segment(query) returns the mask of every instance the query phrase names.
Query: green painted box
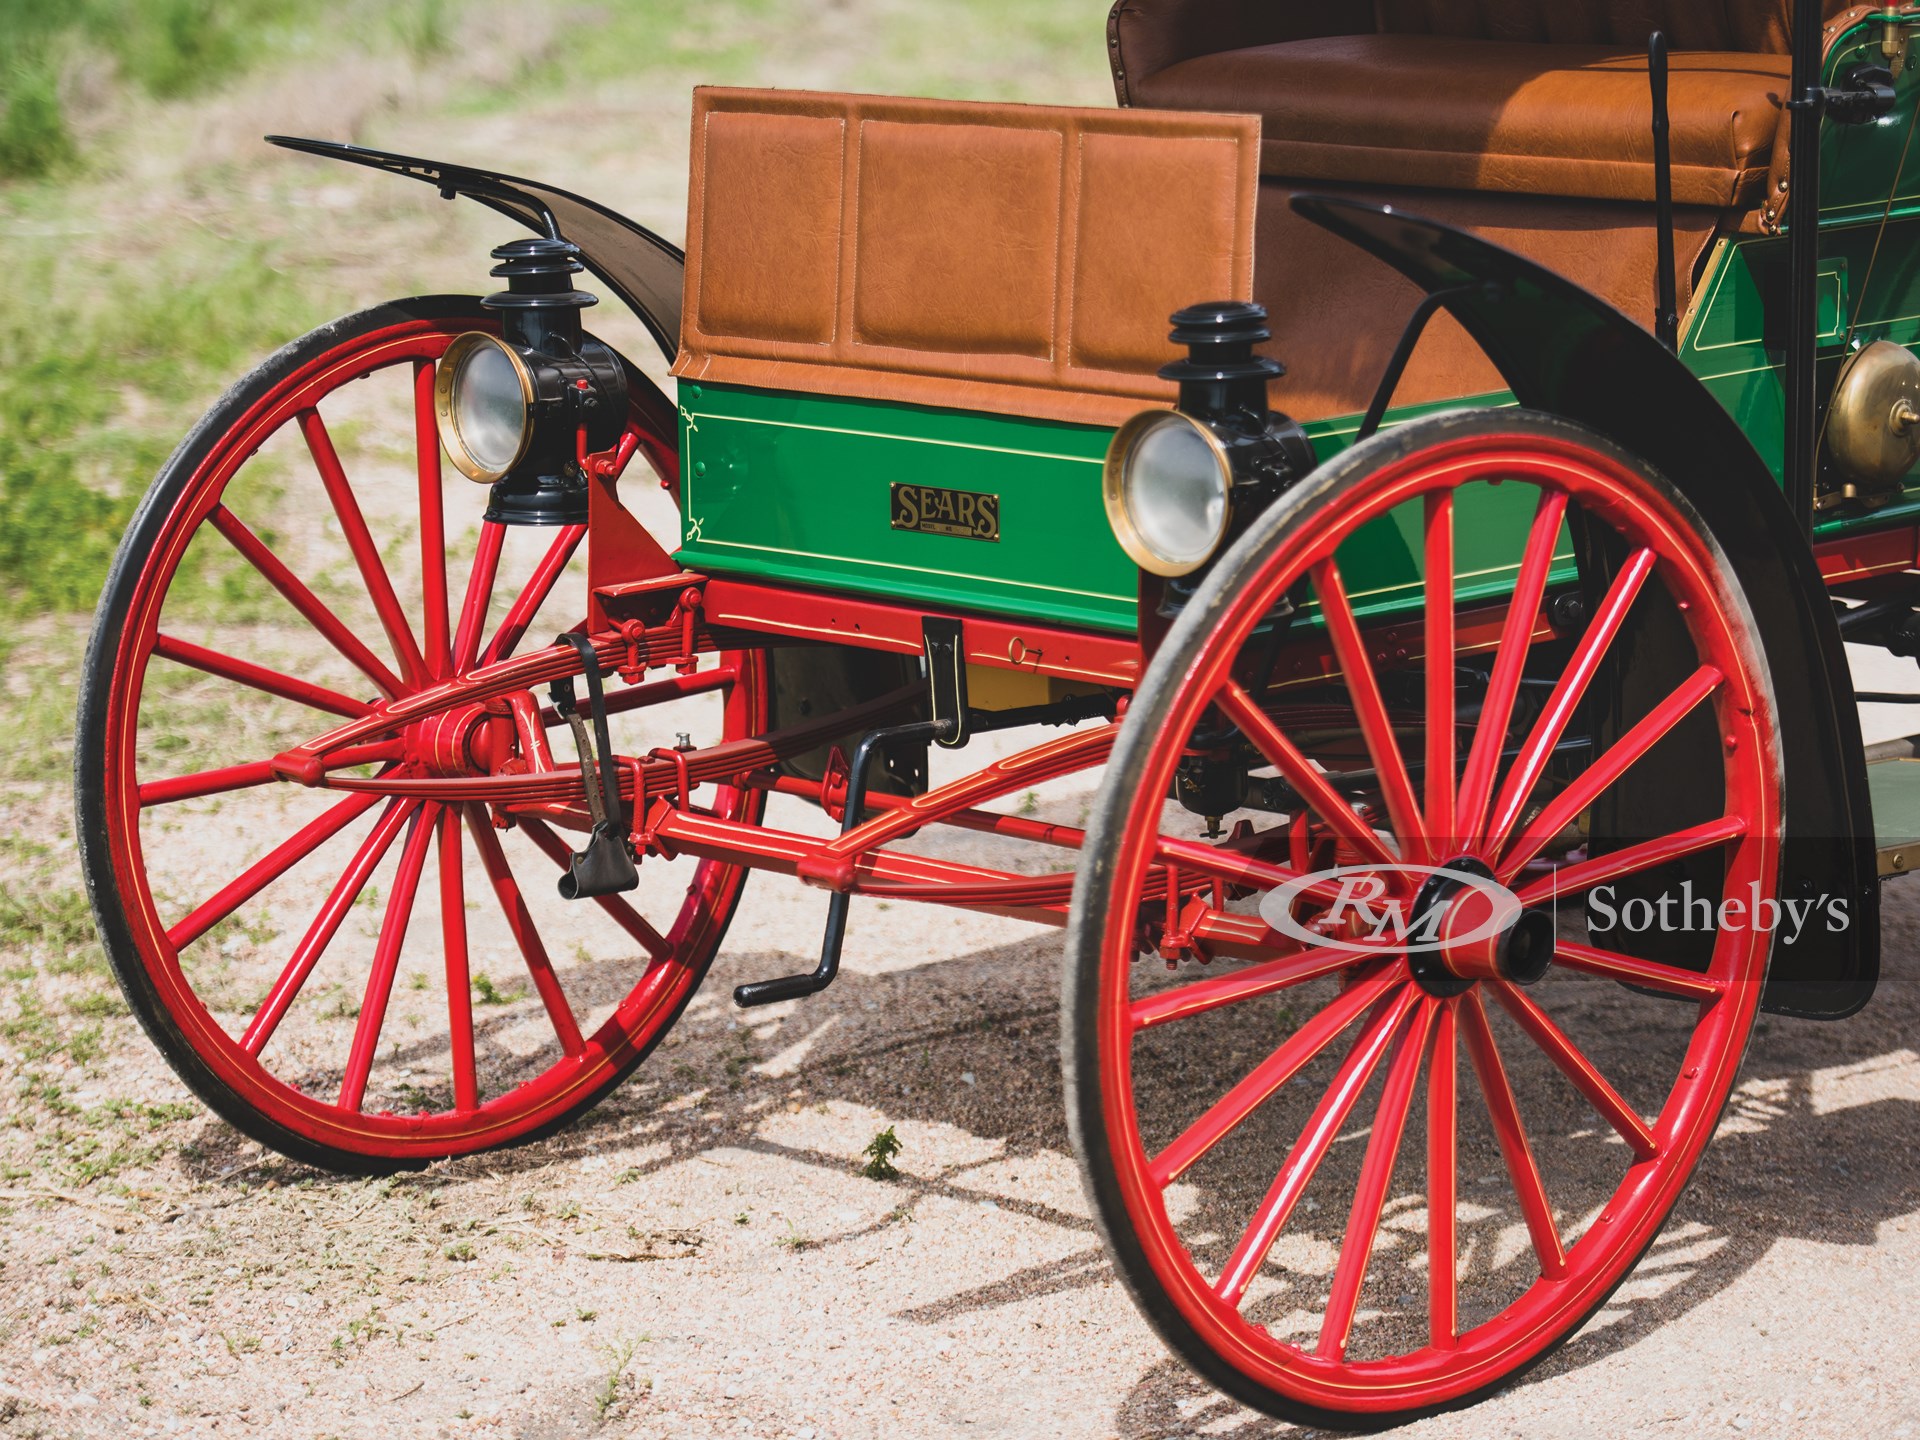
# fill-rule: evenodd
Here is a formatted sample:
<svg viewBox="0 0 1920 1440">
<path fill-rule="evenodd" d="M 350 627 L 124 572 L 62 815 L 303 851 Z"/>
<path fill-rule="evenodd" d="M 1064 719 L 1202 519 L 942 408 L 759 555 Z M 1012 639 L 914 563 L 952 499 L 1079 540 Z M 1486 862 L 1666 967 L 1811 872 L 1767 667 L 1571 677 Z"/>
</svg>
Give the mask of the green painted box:
<svg viewBox="0 0 1920 1440">
<path fill-rule="evenodd" d="M 1017 417 L 688 382 L 680 390 L 683 533 L 678 559 L 691 570 L 734 573 L 937 606 L 1038 619 L 1070 626 L 1132 632 L 1135 626 L 1137 572 L 1111 534 L 1101 498 L 1101 468 L 1111 429 Z M 996 497 L 997 539 L 976 538 L 977 526 L 949 525 L 949 533 L 895 527 L 896 484 Z"/>
</svg>

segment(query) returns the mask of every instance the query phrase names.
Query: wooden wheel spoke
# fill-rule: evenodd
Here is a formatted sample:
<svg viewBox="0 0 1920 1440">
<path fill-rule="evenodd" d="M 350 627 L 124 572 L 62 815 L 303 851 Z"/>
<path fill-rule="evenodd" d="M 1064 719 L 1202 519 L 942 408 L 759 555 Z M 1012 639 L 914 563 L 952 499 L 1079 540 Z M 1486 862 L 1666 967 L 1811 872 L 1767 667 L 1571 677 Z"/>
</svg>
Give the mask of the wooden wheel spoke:
<svg viewBox="0 0 1920 1440">
<path fill-rule="evenodd" d="M 1306 757 L 1236 682 L 1228 681 L 1216 702 L 1229 718 L 1332 830 L 1375 864 L 1392 867 L 1400 862 Z M 1404 878 L 1394 875 L 1404 889 Z"/>
<path fill-rule="evenodd" d="M 316 409 L 300 411 L 298 421 L 336 517 L 403 674 L 418 685 L 430 678 L 423 658 L 324 423 Z"/>
<path fill-rule="evenodd" d="M 1517 823 L 1525 803 L 1547 768 L 1547 764 L 1652 570 L 1658 557 L 1649 547 L 1634 551 L 1617 573 L 1512 766 L 1495 804 L 1485 839 L 1496 849 Z"/>
<path fill-rule="evenodd" d="M 387 698 L 397 697 L 404 687 L 400 679 L 250 530 L 222 505 L 216 505 L 208 517 L 216 529 L 248 561 L 336 651 L 363 672 Z"/>
<path fill-rule="evenodd" d="M 1377 1003 L 1371 1016 L 1352 1044 L 1340 1068 L 1291 1150 L 1213 1289 L 1228 1305 L 1238 1305 L 1360 1096 L 1408 1011 L 1422 1000 L 1419 990 L 1404 982 Z"/>
<path fill-rule="evenodd" d="M 467 924 L 465 915 L 460 813 L 451 805 L 440 812 L 438 846 L 440 908 L 444 969 L 447 988 L 451 1067 L 455 1108 L 461 1114 L 476 1109 L 480 1102 L 476 1068 Z"/>
<path fill-rule="evenodd" d="M 240 1045 L 249 1055 L 259 1056 L 328 947 L 373 872 L 418 804 L 395 798 L 362 843 L 324 903 L 242 1037 Z"/>
<path fill-rule="evenodd" d="M 1393 827 L 1408 858 L 1418 864 L 1430 856 L 1423 816 L 1374 671 L 1337 564 L 1331 556 L 1312 568 L 1313 582 L 1327 630 L 1342 671 Z"/>
<path fill-rule="evenodd" d="M 1517 897 L 1523 906 L 1545 905 L 1563 896 L 1578 895 L 1609 881 L 1650 869 L 1688 855 L 1723 845 L 1744 835 L 1748 827 L 1743 817 L 1730 815 L 1560 868 L 1520 889 Z"/>
<path fill-rule="evenodd" d="M 1630 1106 L 1552 1019 L 1517 986 L 1503 981 L 1492 984 L 1492 991 L 1497 1001 L 1631 1147 L 1637 1160 L 1644 1161 L 1656 1157 L 1659 1149 L 1655 1136 L 1640 1114 Z"/>
<path fill-rule="evenodd" d="M 1489 684 L 1461 780 L 1456 820 L 1463 838 L 1481 834 L 1534 631 L 1568 501 L 1565 491 L 1542 489 L 1504 625 Z"/>
<path fill-rule="evenodd" d="M 674 948 L 668 939 L 662 935 L 621 895 L 601 895 L 593 897 L 602 910 L 647 952 L 651 960 L 658 962 L 671 958 Z M 518 824 L 530 840 L 564 870 L 571 863 L 571 851 L 565 842 L 543 822 L 523 816 Z"/>
<path fill-rule="evenodd" d="M 1439 860 L 1459 842 L 1454 816 L 1457 744 L 1455 684 L 1454 497 L 1450 490 L 1429 494 L 1424 505 L 1425 629 L 1425 828 L 1433 860 Z"/>
<path fill-rule="evenodd" d="M 138 802 L 143 808 L 161 805 L 278 782 L 279 778 L 270 761 L 257 761 L 139 783 Z"/>
<path fill-rule="evenodd" d="M 319 710 L 352 719 L 361 718 L 371 713 L 373 706 L 322 686 L 160 632 L 155 637 L 152 648 L 154 654 L 217 677 Z"/>
<path fill-rule="evenodd" d="M 587 532 L 585 525 L 568 525 L 561 528 L 537 567 L 527 586 L 512 604 L 479 663 L 490 664 L 509 657 L 545 603 Z"/>
<path fill-rule="evenodd" d="M 1512 1088 L 1477 993 L 1469 990 L 1459 1001 L 1460 1025 L 1468 1054 L 1489 1112 L 1493 1128 L 1544 1278 L 1557 1279 L 1565 1271 L 1565 1254 L 1535 1156 L 1532 1151 Z"/>
<path fill-rule="evenodd" d="M 1150 1163 L 1148 1174 L 1161 1189 L 1175 1180 L 1317 1056 L 1371 1005 L 1388 995 L 1397 978 L 1388 973 L 1350 985 L 1223 1096 Z"/>
<path fill-rule="evenodd" d="M 259 761 L 140 783 L 137 793 L 139 803 L 143 808 L 278 782 L 281 778 L 274 770 L 271 761 Z M 327 772 L 368 764 L 384 764 L 404 759 L 404 744 L 398 740 L 341 749 L 329 756 L 321 767 Z"/>
<path fill-rule="evenodd" d="M 1725 682 L 1725 677 L 1714 665 L 1702 665 L 1676 691 L 1653 708 L 1564 789 L 1541 812 L 1513 841 L 1495 869 L 1500 883 L 1510 885 L 1523 867 L 1552 839 L 1566 829 L 1611 785 Z"/>
<path fill-rule="evenodd" d="M 167 938 L 176 950 L 184 949 L 309 855 L 378 802 L 377 795 L 353 795 L 333 805 L 278 846 L 167 931 Z"/>
<path fill-rule="evenodd" d="M 1259 964 L 1235 974 L 1219 976 L 1164 991 L 1132 1003 L 1132 1023 L 1135 1030 L 1142 1030 L 1262 996 L 1351 968 L 1362 959 L 1351 949 L 1316 948 Z"/>
<path fill-rule="evenodd" d="M 424 619 L 423 642 L 428 671 L 433 678 L 446 678 L 451 662 L 441 450 L 434 404 L 436 364 L 428 359 L 415 362 L 413 384 L 414 416 L 420 523 L 419 543 L 421 556 Z"/>
<path fill-rule="evenodd" d="M 381 1035 L 402 948 L 409 925 L 428 847 L 436 829 L 439 807 L 431 801 L 415 813 L 383 917 L 373 962 L 356 1024 L 338 1102 L 342 1109 L 360 1111 Z"/>
<path fill-rule="evenodd" d="M 1602 978 L 1641 986 L 1666 993 L 1702 1000 L 1714 999 L 1725 991 L 1726 983 L 1707 974 L 1657 962 L 1643 960 L 1594 946 L 1562 941 L 1556 943 L 1554 964 Z"/>
<path fill-rule="evenodd" d="M 1421 1066 L 1424 1059 L 1436 1002 L 1420 1001 L 1411 1021 L 1400 1031 L 1368 1142 L 1316 1349 L 1322 1358 L 1339 1359 L 1345 1354 Z"/>
<path fill-rule="evenodd" d="M 455 674 L 463 674 L 476 665 L 481 635 L 490 605 L 506 528 L 498 522 L 483 521 L 463 601 L 461 614 L 453 643 L 453 669 Z"/>
<path fill-rule="evenodd" d="M 1457 1001 L 1442 1002 L 1434 1022 L 1428 1078 L 1428 1124 L 1427 1145 L 1428 1179 L 1427 1211 L 1428 1217 L 1429 1335 L 1434 1348 L 1453 1348 L 1458 1334 L 1456 1217 L 1457 1195 Z"/>
<path fill-rule="evenodd" d="M 476 847 L 529 972 L 565 1054 L 574 1058 L 584 1053 L 585 1044 L 575 1018 L 554 971 L 552 963 L 483 806 L 466 806 L 466 819 Z"/>
</svg>

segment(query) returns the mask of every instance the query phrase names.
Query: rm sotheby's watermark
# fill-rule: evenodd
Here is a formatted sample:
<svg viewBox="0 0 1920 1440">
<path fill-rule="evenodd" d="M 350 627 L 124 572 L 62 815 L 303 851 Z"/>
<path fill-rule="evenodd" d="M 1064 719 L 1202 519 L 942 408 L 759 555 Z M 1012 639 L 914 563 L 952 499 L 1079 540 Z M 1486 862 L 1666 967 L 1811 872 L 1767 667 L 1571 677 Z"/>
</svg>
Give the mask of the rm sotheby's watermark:
<svg viewBox="0 0 1920 1440">
<path fill-rule="evenodd" d="M 1810 922 L 1822 924 L 1828 933 L 1843 933 L 1851 922 L 1847 897 L 1826 896 L 1784 899 L 1763 895 L 1758 881 L 1750 882 L 1747 896 L 1727 895 L 1716 901 L 1706 895 L 1695 895 L 1691 879 L 1684 881 L 1677 892 L 1670 890 L 1653 899 L 1639 894 L 1620 901 L 1613 885 L 1596 886 L 1587 896 L 1588 929 L 1594 934 L 1697 933 L 1744 928 L 1779 934 L 1785 943 L 1793 944 Z"/>
<path fill-rule="evenodd" d="M 1499 937 L 1525 908 L 1517 895 L 1494 878 L 1463 869 L 1402 864 L 1346 866 L 1303 874 L 1267 893 L 1259 904 L 1260 915 L 1276 932 L 1309 945 L 1362 952 L 1427 953 Z M 1779 936 L 1792 945 L 1811 924 L 1842 934 L 1852 921 L 1847 897 L 1778 898 L 1763 894 L 1759 882 L 1750 882 L 1747 895 L 1729 894 L 1717 898 L 1697 893 L 1689 878 L 1677 888 L 1654 895 L 1635 894 L 1622 899 L 1615 884 L 1602 884 L 1584 892 L 1588 929 L 1594 936 L 1703 933 L 1745 928 Z M 1432 893 L 1437 880 L 1452 898 L 1470 889 L 1485 901 L 1484 918 L 1467 931 L 1441 936 L 1447 905 L 1419 905 L 1419 896 Z M 1306 897 L 1318 901 L 1309 924 L 1298 917 Z M 1396 895 L 1390 876 L 1403 875 L 1413 882 Z M 1578 902 L 1579 894 L 1561 898 Z"/>
</svg>

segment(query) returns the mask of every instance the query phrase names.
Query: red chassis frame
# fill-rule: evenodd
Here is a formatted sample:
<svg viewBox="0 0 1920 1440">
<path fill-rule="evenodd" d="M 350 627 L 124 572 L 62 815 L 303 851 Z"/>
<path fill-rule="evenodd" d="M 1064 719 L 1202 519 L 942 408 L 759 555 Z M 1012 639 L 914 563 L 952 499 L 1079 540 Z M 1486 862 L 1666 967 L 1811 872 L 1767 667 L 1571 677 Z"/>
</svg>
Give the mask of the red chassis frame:
<svg viewBox="0 0 1920 1440">
<path fill-rule="evenodd" d="M 801 725 L 696 751 L 663 750 L 617 760 L 620 793 L 635 821 L 632 836 L 637 854 L 690 855 L 791 875 L 821 889 L 938 904 L 1065 926 L 1074 872 L 1030 876 L 899 853 L 886 845 L 934 823 L 1078 850 L 1084 831 L 980 809 L 992 800 L 1104 762 L 1119 723 L 1059 736 L 912 799 L 876 793 L 866 797 L 873 816 L 832 840 L 718 818 L 691 801 L 701 783 L 735 784 L 800 795 L 839 819 L 847 779 L 841 767 L 815 782 L 775 773 L 779 763 L 848 733 L 897 722 L 913 714 L 923 694 L 916 685 Z M 699 655 L 751 648 L 829 643 L 917 657 L 929 617 L 959 621 L 968 664 L 1131 691 L 1147 658 L 1137 638 L 980 615 L 955 615 L 877 599 L 683 571 L 620 502 L 616 486 L 640 448 L 662 477 L 677 477 L 677 455 L 643 422 L 611 452 L 579 458 L 594 483 L 586 535 L 592 600 L 587 627 L 598 660 L 628 683 L 607 696 L 610 714 L 723 687 L 736 672 L 726 666 L 695 673 Z M 267 762 L 276 778 L 301 784 L 451 803 L 486 802 L 501 826 L 532 819 L 528 834 L 565 864 L 550 827 L 590 831 L 579 765 L 554 760 L 541 722 L 557 718 L 533 696 L 533 688 L 581 673 L 579 656 L 567 646 L 497 660 L 383 705 Z M 1302 949 L 1255 918 L 1225 912 L 1227 888 L 1251 882 L 1279 883 L 1288 873 L 1245 852 L 1264 834 L 1215 846 L 1162 838 L 1158 850 L 1169 900 L 1162 943 L 1205 957 L 1280 960 Z M 468 760 L 500 757 L 481 775 L 434 774 L 459 767 L 424 753 L 389 756 L 379 738 L 433 713 L 445 716 L 437 744 L 465 746 Z M 1302 640 L 1281 654 L 1278 689 L 1312 684 L 1340 670 L 1331 646 Z M 1500 643 L 1507 607 L 1496 604 L 1459 618 L 1456 654 L 1492 651 Z M 1369 647 L 1416 662 L 1424 651 L 1418 619 L 1369 629 Z M 367 759 L 406 759 L 427 774 L 362 780 L 339 771 Z M 556 574 L 582 536 L 563 529 L 548 557 Z M 516 636 L 530 617 L 508 616 L 502 632 Z M 1544 607 L 1535 620 L 1536 637 L 1553 633 Z"/>
<path fill-rule="evenodd" d="M 839 819 L 847 776 L 834 768 L 818 783 L 773 773 L 779 763 L 851 731 L 893 723 L 911 714 L 921 696 L 915 685 L 855 708 L 741 742 L 619 759 L 619 783 L 638 854 L 687 854 L 789 875 L 825 890 L 931 903 L 1065 926 L 1074 873 L 1030 876 L 899 853 L 885 846 L 928 825 L 947 825 L 1072 850 L 1085 840 L 1079 829 L 986 811 L 985 803 L 1106 760 L 1115 725 L 1060 736 L 911 799 L 876 793 L 866 798 L 875 815 L 836 838 L 824 839 L 718 818 L 691 802 L 695 786 L 719 781 L 800 795 Z M 1131 691 L 1147 656 L 1137 638 L 982 615 L 956 615 L 872 598 L 683 571 L 619 501 L 617 486 L 629 460 L 642 448 L 668 491 L 677 492 L 677 452 L 660 437 L 674 433 L 654 415 L 605 454 L 579 457 L 594 482 L 586 536 L 592 600 L 588 626 L 597 657 L 629 683 L 607 699 L 613 713 L 724 686 L 734 672 L 725 667 L 693 674 L 698 655 L 746 648 L 829 643 L 917 657 L 929 617 L 959 621 L 968 664 Z M 591 828 L 578 766 L 553 759 L 541 721 L 556 718 L 530 696 L 534 687 L 580 673 L 576 652 L 558 647 L 498 661 L 371 711 L 267 763 L 283 781 L 448 802 L 486 802 L 502 825 L 523 818 L 582 833 Z M 1159 849 L 1169 904 L 1162 940 L 1200 955 L 1256 960 L 1284 958 L 1300 949 L 1255 919 L 1224 911 L 1225 888 L 1250 881 L 1280 882 L 1286 874 L 1229 843 L 1211 846 L 1162 838 Z M 473 751 L 520 757 L 488 774 L 365 781 L 337 773 L 357 760 L 407 758 L 434 770 L 432 755 L 388 756 L 379 737 L 411 719 L 449 710 L 469 717 L 446 736 Z M 1915 564 L 1920 529 L 1904 527 L 1816 546 L 1823 575 L 1833 589 Z M 1306 640 L 1292 644 L 1277 668 L 1280 689 L 1314 683 L 1340 671 L 1332 646 Z M 1507 607 L 1499 603 L 1459 617 L 1456 654 L 1492 651 L 1500 643 Z M 1423 657 L 1425 631 L 1417 619 L 1367 630 L 1368 649 L 1414 663 Z M 570 529 L 558 534 L 549 558 L 556 574 L 582 536 Z M 1544 607 L 1535 620 L 1535 639 L 1553 633 Z M 530 617 L 508 617 L 502 633 L 516 636 Z M 528 830 L 545 849 L 558 843 L 537 825 Z"/>
</svg>

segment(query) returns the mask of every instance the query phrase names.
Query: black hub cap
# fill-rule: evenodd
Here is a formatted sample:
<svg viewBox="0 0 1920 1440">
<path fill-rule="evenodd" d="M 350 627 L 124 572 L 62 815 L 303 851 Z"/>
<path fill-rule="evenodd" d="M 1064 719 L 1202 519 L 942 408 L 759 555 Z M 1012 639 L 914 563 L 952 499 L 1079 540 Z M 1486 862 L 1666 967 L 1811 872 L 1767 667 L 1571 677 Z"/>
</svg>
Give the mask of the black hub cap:
<svg viewBox="0 0 1920 1440">
<path fill-rule="evenodd" d="M 1555 925 L 1548 912 L 1525 908 L 1509 924 L 1496 943 L 1495 964 L 1501 978 L 1527 986 L 1543 977 L 1551 965 L 1555 948 Z M 1494 872 L 1483 861 L 1467 855 L 1446 862 L 1418 891 L 1412 906 L 1409 937 L 1417 945 L 1437 934 L 1440 916 L 1468 884 L 1465 875 L 1494 882 Z M 1413 949 L 1408 956 L 1411 975 L 1430 994 L 1443 998 L 1458 995 L 1470 989 L 1476 980 L 1457 975 L 1446 966 L 1439 948 Z"/>
</svg>

